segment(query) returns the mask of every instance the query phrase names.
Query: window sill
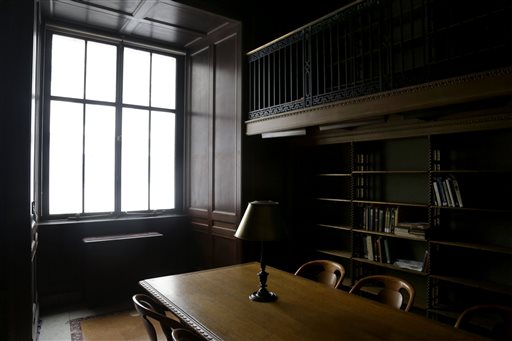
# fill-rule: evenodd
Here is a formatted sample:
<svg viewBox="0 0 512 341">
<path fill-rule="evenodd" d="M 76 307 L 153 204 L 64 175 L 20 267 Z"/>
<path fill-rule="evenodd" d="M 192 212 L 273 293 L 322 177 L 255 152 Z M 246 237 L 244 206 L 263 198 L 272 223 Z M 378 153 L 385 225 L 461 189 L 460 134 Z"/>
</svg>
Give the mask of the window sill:
<svg viewBox="0 0 512 341">
<path fill-rule="evenodd" d="M 68 218 L 58 219 L 49 219 L 40 221 L 35 224 L 39 226 L 62 225 L 83 224 L 94 223 L 117 222 L 123 221 L 146 220 L 174 219 L 184 218 L 186 215 L 182 213 L 168 213 L 170 214 L 152 215 L 127 215 L 113 218 L 109 217 L 101 218 L 90 218 L 72 219 Z"/>
</svg>

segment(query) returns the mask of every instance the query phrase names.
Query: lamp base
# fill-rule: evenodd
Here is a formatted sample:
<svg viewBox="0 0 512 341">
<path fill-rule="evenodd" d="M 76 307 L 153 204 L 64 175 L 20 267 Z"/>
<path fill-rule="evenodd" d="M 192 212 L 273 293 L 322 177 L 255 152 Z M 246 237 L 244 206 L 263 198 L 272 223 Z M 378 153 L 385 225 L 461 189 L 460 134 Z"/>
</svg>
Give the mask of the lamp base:
<svg viewBox="0 0 512 341">
<path fill-rule="evenodd" d="M 251 294 L 249 297 L 250 300 L 258 302 L 272 302 L 276 300 L 277 300 L 278 296 L 276 294 L 265 289 L 261 289 Z"/>
</svg>

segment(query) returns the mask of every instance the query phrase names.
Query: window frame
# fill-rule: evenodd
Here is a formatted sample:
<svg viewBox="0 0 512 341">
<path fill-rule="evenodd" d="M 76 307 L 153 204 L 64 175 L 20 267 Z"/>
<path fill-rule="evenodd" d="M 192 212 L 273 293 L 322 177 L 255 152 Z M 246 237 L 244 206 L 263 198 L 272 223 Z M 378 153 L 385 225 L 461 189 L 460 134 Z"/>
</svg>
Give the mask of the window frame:
<svg viewBox="0 0 512 341">
<path fill-rule="evenodd" d="M 93 31 L 86 31 L 68 26 L 61 26 L 53 24 L 46 24 L 44 35 L 44 66 L 41 86 L 43 90 L 41 99 L 42 111 L 41 117 L 38 162 L 40 171 L 36 185 L 39 203 L 34 205 L 37 209 L 37 215 L 40 221 L 104 219 L 108 220 L 126 217 L 148 217 L 182 214 L 184 201 L 184 188 L 183 184 L 184 164 L 185 82 L 186 53 L 150 42 L 139 40 L 131 40 Z M 49 214 L 49 168 L 50 132 L 50 104 L 52 100 L 64 99 L 69 102 L 74 102 L 84 104 L 96 104 L 113 106 L 111 102 L 84 99 L 76 99 L 51 95 L 51 68 L 52 40 L 53 34 L 71 37 L 88 41 L 114 45 L 117 49 L 116 92 L 116 97 L 113 105 L 115 109 L 115 194 L 114 212 L 67 214 Z M 162 111 L 174 113 L 175 117 L 175 170 L 174 182 L 175 188 L 174 209 L 145 210 L 121 212 L 121 158 L 122 112 L 123 108 L 142 108 L 149 111 Z M 169 56 L 176 58 L 176 96 L 175 109 L 164 109 L 157 107 L 123 104 L 122 100 L 123 82 L 123 48 L 130 48 L 152 53 Z M 84 203 L 84 197 L 82 192 L 82 212 Z M 85 182 L 82 178 L 82 189 Z M 148 195 L 150 183 L 148 180 Z"/>
</svg>

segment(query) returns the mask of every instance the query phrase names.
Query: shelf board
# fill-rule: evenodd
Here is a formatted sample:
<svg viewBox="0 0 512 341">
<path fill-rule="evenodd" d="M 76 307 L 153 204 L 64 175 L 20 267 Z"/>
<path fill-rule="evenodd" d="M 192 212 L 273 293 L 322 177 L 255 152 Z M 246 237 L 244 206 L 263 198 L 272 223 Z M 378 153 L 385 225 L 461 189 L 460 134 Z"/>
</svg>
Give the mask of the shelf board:
<svg viewBox="0 0 512 341">
<path fill-rule="evenodd" d="M 320 173 L 322 174 L 318 174 L 315 176 L 324 177 L 350 177 L 353 175 L 350 173 Z"/>
<path fill-rule="evenodd" d="M 449 282 L 461 285 L 475 288 L 494 292 L 503 294 L 508 295 L 512 294 L 512 286 L 508 285 L 502 285 L 487 281 L 483 281 L 474 279 L 459 277 L 449 276 L 435 275 L 431 275 L 431 278 L 436 279 L 447 282 Z"/>
<path fill-rule="evenodd" d="M 318 197 L 313 199 L 316 199 L 314 200 L 322 201 L 339 202 L 343 202 L 350 203 L 351 201 L 350 199 L 346 199 L 330 198 L 326 198 Z"/>
<path fill-rule="evenodd" d="M 352 174 L 427 174 L 430 172 L 427 170 L 370 170 L 372 171 L 369 170 L 365 171 L 353 171 Z"/>
<path fill-rule="evenodd" d="M 353 254 L 349 251 L 333 249 L 317 249 L 314 251 L 321 253 L 329 255 L 347 259 L 351 259 L 352 255 Z"/>
<path fill-rule="evenodd" d="M 354 232 L 362 233 L 366 234 L 383 236 L 387 237 L 403 239 L 411 240 L 416 241 L 422 241 L 426 242 L 427 240 L 423 238 L 419 237 L 405 236 L 382 232 L 372 231 L 361 229 L 353 229 Z"/>
<path fill-rule="evenodd" d="M 420 207 L 424 207 L 426 208 L 430 206 L 428 204 L 418 203 L 411 203 L 397 202 L 381 201 L 361 200 L 354 200 L 351 202 L 355 203 L 368 204 L 380 205 L 397 206 L 401 206 Z"/>
<path fill-rule="evenodd" d="M 352 229 L 352 227 L 348 226 L 337 225 L 327 224 L 317 223 L 316 226 L 329 228 L 341 230 L 347 231 L 351 231 Z"/>
<path fill-rule="evenodd" d="M 377 261 L 372 261 L 365 258 L 360 258 L 354 257 L 353 260 L 364 263 L 371 264 L 377 266 L 386 268 L 398 271 L 405 272 L 417 275 L 423 276 L 427 276 L 428 274 L 424 272 L 401 268 L 392 264 L 376 262 Z"/>
<path fill-rule="evenodd" d="M 450 318 L 451 319 L 456 320 L 459 316 L 461 312 L 452 311 L 448 310 L 433 308 L 427 310 L 428 312 Z"/>
<path fill-rule="evenodd" d="M 456 170 L 432 170 L 431 173 L 434 174 L 449 174 L 453 173 L 455 174 L 460 173 L 458 174 L 467 173 L 473 173 L 477 174 L 480 173 L 512 173 L 512 170 L 498 169 L 485 169 L 479 170 L 471 169 L 473 170 L 465 169 L 458 169 Z"/>
<path fill-rule="evenodd" d="M 483 208 L 465 207 L 457 207 L 443 206 L 439 206 L 431 205 L 430 207 L 432 208 L 448 210 L 472 211 L 479 212 L 491 212 L 502 213 L 512 213 L 512 210 L 506 209 Z"/>
<path fill-rule="evenodd" d="M 512 248 L 508 247 L 492 245 L 481 244 L 477 243 L 459 242 L 455 241 L 445 241 L 431 240 L 432 244 L 442 245 L 463 248 L 472 249 L 491 252 L 497 253 L 508 254 L 512 255 Z"/>
</svg>

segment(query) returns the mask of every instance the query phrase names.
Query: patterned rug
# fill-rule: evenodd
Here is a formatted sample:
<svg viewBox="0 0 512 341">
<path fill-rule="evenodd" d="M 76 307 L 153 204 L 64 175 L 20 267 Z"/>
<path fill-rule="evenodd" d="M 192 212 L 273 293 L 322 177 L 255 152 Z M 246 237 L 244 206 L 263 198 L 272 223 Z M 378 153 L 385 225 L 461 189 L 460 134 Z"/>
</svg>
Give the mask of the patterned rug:
<svg viewBox="0 0 512 341">
<path fill-rule="evenodd" d="M 71 341 L 148 341 L 149 339 L 142 320 L 136 311 L 125 311 L 109 314 L 75 319 L 70 321 Z M 159 339 L 165 340 L 165 336 L 158 325 L 156 327 Z"/>
</svg>

